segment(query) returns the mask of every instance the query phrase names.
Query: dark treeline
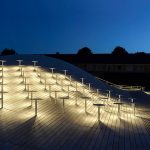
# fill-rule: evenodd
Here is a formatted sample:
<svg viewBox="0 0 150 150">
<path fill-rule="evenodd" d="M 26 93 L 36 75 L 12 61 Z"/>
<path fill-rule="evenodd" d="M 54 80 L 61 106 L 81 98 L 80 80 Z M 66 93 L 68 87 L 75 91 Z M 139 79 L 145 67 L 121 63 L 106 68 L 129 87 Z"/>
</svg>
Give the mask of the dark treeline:
<svg viewBox="0 0 150 150">
<path fill-rule="evenodd" d="M 3 55 L 14 55 L 18 54 L 15 49 L 10 48 L 6 48 L 2 50 L 0 54 Z"/>
<path fill-rule="evenodd" d="M 124 48 L 120 46 L 116 46 L 112 51 L 111 54 L 113 55 L 117 55 L 124 56 L 129 54 L 127 50 Z M 82 47 L 84 48 L 78 49 L 76 54 L 80 56 L 85 56 L 94 54 L 92 50 L 91 49 L 87 47 Z M 6 48 L 0 51 L 1 56 L 2 55 L 11 55 L 18 54 L 16 50 L 12 48 Z M 133 54 L 140 55 L 146 55 L 146 53 L 144 52 L 136 52 Z M 59 53 L 61 52 L 56 52 L 57 55 L 61 54 Z"/>
<path fill-rule="evenodd" d="M 127 50 L 124 48 L 120 46 L 116 46 L 111 53 L 113 55 L 117 55 L 124 56 L 129 54 Z M 77 51 L 77 55 L 85 55 L 83 56 L 87 55 L 91 55 L 94 54 L 91 49 L 87 47 L 84 47 L 82 48 Z M 146 53 L 144 52 L 137 52 L 133 54 L 137 55 L 146 55 Z"/>
</svg>

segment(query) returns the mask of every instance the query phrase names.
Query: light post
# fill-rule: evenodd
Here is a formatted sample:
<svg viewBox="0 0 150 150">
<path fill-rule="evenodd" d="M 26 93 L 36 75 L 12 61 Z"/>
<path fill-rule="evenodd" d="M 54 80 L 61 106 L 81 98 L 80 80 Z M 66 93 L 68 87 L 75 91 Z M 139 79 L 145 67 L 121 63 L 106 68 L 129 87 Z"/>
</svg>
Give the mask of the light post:
<svg viewBox="0 0 150 150">
<path fill-rule="evenodd" d="M 118 102 L 121 102 L 121 95 L 119 93 L 118 98 Z"/>
<path fill-rule="evenodd" d="M 70 74 L 69 78 L 70 84 L 71 85 L 72 80 L 72 76 Z"/>
<path fill-rule="evenodd" d="M 81 80 L 82 86 L 84 83 L 84 79 L 86 78 L 80 78 Z"/>
<path fill-rule="evenodd" d="M 78 89 L 78 85 L 77 80 L 75 84 L 76 92 Z"/>
<path fill-rule="evenodd" d="M 38 61 L 31 61 L 33 62 L 34 70 L 32 71 L 36 71 L 35 68 Z"/>
<path fill-rule="evenodd" d="M 134 99 L 136 98 L 129 98 L 131 101 L 131 108 L 133 109 L 133 113 L 135 117 L 135 106 Z"/>
<path fill-rule="evenodd" d="M 15 60 L 18 62 L 19 70 L 20 72 L 20 67 L 22 62 L 24 61 L 22 60 Z"/>
<path fill-rule="evenodd" d="M 91 91 L 91 84 L 90 83 L 86 83 L 88 84 L 88 90 Z"/>
<path fill-rule="evenodd" d="M 52 76 L 53 78 L 54 70 L 56 68 L 48 68 L 51 70 Z"/>
<path fill-rule="evenodd" d="M 66 79 L 67 71 L 69 70 L 63 70 L 64 72 L 65 77 Z"/>
</svg>

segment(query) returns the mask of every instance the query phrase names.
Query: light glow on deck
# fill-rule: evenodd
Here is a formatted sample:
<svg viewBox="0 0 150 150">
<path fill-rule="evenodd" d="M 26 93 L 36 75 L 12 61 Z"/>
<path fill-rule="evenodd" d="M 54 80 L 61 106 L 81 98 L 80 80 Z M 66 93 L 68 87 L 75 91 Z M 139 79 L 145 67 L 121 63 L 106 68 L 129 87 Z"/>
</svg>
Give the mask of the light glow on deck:
<svg viewBox="0 0 150 150">
<path fill-rule="evenodd" d="M 112 104 L 118 99 L 111 99 L 109 90 L 109 94 L 104 95 L 100 94 L 98 90 L 94 90 L 89 84 L 84 83 L 84 77 L 81 81 L 77 81 L 71 77 L 67 76 L 66 72 L 61 74 L 61 73 L 47 71 L 41 67 L 31 66 L 25 66 L 22 65 L 18 66 L 3 66 L 3 77 L 2 77 L 4 85 L 2 85 L 4 93 L 0 92 L 3 94 L 4 110 L 11 110 L 11 114 L 14 111 L 19 111 L 19 118 L 26 119 L 34 116 L 35 106 L 35 99 L 39 98 L 43 100 L 37 100 L 37 117 L 43 117 L 43 119 L 45 115 L 51 116 L 50 112 L 47 111 L 49 103 L 55 106 L 53 107 L 58 107 L 58 112 L 64 114 L 69 113 L 74 116 L 84 115 L 83 120 L 78 121 L 79 124 L 85 124 L 90 122 L 94 124 L 97 119 L 98 112 L 96 106 L 93 106 L 93 103 L 98 102 L 105 104 L 104 108 L 101 108 L 100 111 L 101 116 L 100 117 L 101 122 L 102 122 L 108 126 L 110 125 L 107 119 L 110 119 L 110 122 L 114 121 L 114 123 L 116 119 L 122 119 L 126 121 L 130 119 L 135 119 L 132 107 L 128 105 L 122 107 L 122 106 L 118 117 L 118 106 Z M 63 102 L 59 97 L 69 96 L 69 99 L 65 99 L 64 106 L 66 107 L 62 107 Z M 83 96 L 87 96 L 89 97 L 86 101 Z M 64 113 L 62 113 L 62 109 L 65 109 Z M 105 97 L 109 95 L 108 99 Z M 87 112 L 85 112 L 85 107 L 86 108 Z M 30 97 L 32 93 L 32 98 Z M 85 105 L 85 100 L 86 102 L 86 106 Z"/>
</svg>

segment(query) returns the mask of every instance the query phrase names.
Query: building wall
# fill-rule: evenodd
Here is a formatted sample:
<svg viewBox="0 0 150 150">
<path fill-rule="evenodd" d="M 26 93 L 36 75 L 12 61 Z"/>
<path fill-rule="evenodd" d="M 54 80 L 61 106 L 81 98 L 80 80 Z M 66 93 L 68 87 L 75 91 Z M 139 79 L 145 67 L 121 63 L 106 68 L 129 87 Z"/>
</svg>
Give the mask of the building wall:
<svg viewBox="0 0 150 150">
<path fill-rule="evenodd" d="M 150 73 L 150 64 L 78 64 L 76 65 L 88 71 L 89 72 L 121 72 L 121 73 L 125 72 L 129 73 L 127 72 L 132 73 L 132 72 L 137 73 Z"/>
</svg>

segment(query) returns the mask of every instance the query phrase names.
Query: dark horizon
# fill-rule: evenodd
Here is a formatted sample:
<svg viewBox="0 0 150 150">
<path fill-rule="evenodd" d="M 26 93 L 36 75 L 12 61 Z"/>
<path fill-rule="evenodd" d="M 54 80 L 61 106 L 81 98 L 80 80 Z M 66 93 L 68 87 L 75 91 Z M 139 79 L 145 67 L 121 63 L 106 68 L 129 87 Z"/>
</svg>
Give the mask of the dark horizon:
<svg viewBox="0 0 150 150">
<path fill-rule="evenodd" d="M 9 48 L 7 47 L 3 49 L 0 49 L 0 54 L 3 50 L 8 49 L 13 50 L 17 52 L 17 54 L 50 54 L 54 55 L 52 54 L 56 55 L 54 54 L 58 55 L 62 55 L 60 54 L 64 55 L 62 54 L 67 55 L 68 54 L 69 55 L 73 55 L 77 54 L 80 49 L 84 48 L 85 47 L 80 48 L 77 50 L 75 51 L 77 52 L 72 53 L 62 52 L 62 53 L 58 51 L 53 53 L 48 52 L 46 53 L 39 52 L 37 53 L 31 53 L 32 51 L 28 53 L 18 51 L 17 49 Z M 142 51 L 130 52 L 127 50 L 126 50 L 130 56 L 131 55 L 134 54 L 132 55 L 137 54 L 141 55 L 146 54 L 144 55 L 149 54 L 150 54 L 150 53 Z M 112 54 L 112 53 L 114 49 L 113 49 L 109 52 L 108 53 L 106 52 L 95 53 L 91 48 L 92 54 L 92 55 L 96 55 L 100 54 L 103 55 Z"/>
</svg>

